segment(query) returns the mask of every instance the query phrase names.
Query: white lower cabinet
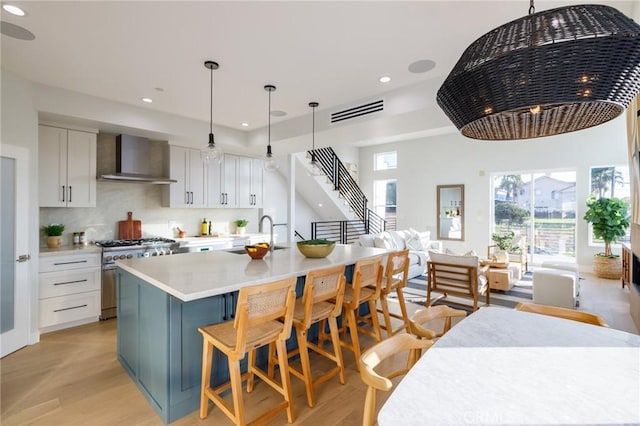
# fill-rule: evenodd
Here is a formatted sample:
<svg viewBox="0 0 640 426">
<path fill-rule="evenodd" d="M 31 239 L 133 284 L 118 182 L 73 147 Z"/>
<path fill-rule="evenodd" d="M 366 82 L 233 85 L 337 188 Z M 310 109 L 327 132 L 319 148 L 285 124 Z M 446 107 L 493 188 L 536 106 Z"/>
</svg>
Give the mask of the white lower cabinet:
<svg viewBox="0 0 640 426">
<path fill-rule="evenodd" d="M 41 332 L 53 331 L 98 320 L 101 306 L 101 279 L 100 256 L 98 252 L 79 255 L 60 255 L 41 257 L 40 263 L 39 286 L 39 327 Z"/>
</svg>

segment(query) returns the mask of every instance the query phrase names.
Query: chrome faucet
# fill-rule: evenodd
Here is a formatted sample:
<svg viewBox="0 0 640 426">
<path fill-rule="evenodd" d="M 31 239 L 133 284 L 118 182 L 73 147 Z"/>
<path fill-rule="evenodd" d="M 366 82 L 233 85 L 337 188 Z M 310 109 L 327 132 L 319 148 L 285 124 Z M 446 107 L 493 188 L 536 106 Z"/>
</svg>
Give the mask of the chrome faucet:
<svg viewBox="0 0 640 426">
<path fill-rule="evenodd" d="M 264 215 L 260 218 L 259 223 L 259 232 L 263 233 L 263 223 L 264 219 L 268 219 L 270 223 L 270 235 L 269 250 L 272 251 L 274 250 L 274 238 L 273 240 L 274 228 L 273 219 L 268 215 Z"/>
</svg>

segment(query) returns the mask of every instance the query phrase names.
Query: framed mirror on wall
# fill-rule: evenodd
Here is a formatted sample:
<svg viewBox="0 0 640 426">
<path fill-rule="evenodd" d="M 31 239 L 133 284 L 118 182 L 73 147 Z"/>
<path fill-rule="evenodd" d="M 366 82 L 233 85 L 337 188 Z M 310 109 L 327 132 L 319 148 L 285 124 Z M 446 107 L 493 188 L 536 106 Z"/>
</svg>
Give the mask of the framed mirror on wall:
<svg viewBox="0 0 640 426">
<path fill-rule="evenodd" d="M 437 240 L 443 240 L 464 241 L 464 185 L 461 184 L 457 185 L 437 185 Z"/>
</svg>

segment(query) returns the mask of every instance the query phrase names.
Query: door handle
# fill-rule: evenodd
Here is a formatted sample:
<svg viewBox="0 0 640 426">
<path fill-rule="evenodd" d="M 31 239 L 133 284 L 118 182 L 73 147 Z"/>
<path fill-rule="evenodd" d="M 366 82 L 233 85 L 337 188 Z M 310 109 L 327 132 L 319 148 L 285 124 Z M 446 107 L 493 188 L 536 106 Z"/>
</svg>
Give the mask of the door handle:
<svg viewBox="0 0 640 426">
<path fill-rule="evenodd" d="M 72 186 L 69 186 L 69 202 L 72 202 Z"/>
<path fill-rule="evenodd" d="M 18 259 L 16 259 L 16 262 L 22 263 L 27 261 L 30 260 L 31 256 L 28 254 L 22 254 L 24 255 L 19 255 Z"/>
<path fill-rule="evenodd" d="M 62 202 L 65 202 L 66 189 L 64 185 L 62 187 Z"/>
</svg>

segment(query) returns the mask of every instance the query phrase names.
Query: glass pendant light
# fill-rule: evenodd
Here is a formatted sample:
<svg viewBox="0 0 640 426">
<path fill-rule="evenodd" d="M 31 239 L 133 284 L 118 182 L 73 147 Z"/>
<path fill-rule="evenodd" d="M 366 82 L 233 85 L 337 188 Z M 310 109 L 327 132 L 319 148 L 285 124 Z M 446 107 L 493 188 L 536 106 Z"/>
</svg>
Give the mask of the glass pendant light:
<svg viewBox="0 0 640 426">
<path fill-rule="evenodd" d="M 268 113 L 268 143 L 266 157 L 264 163 L 264 167 L 265 171 L 274 171 L 279 167 L 272 155 L 271 147 L 270 143 L 271 127 L 271 92 L 275 91 L 276 87 L 272 85 L 265 85 L 264 88 L 269 94 Z"/>
<path fill-rule="evenodd" d="M 311 102 L 307 105 L 313 109 L 312 116 L 312 141 L 311 160 L 310 164 L 311 170 L 311 175 L 322 175 L 322 166 L 316 155 L 315 148 L 315 108 L 319 106 L 319 102 Z"/>
<path fill-rule="evenodd" d="M 217 62 L 209 61 L 204 61 L 204 67 L 210 70 L 211 81 L 210 86 L 211 91 L 210 102 L 210 128 L 209 139 L 207 147 L 201 151 L 201 157 L 204 163 L 214 162 L 215 161 L 219 163 L 222 161 L 224 154 L 215 144 L 214 135 L 212 130 L 213 112 L 213 70 L 219 69 L 219 65 Z"/>
</svg>

